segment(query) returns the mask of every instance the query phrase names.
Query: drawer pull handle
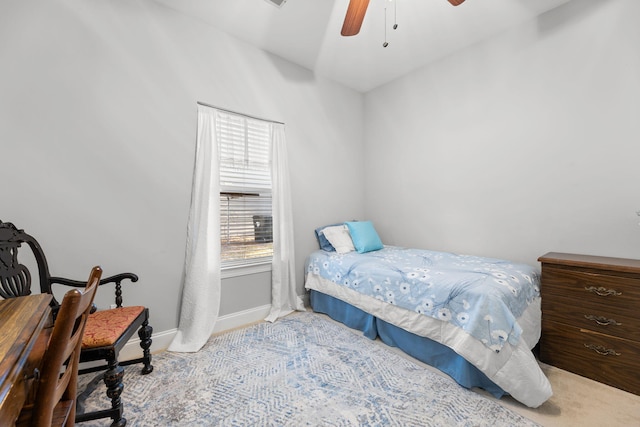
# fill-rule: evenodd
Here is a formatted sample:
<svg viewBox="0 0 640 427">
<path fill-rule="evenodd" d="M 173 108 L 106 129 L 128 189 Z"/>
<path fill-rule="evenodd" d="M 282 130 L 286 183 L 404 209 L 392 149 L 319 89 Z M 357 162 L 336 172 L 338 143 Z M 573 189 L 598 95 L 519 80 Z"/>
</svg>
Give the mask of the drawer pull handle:
<svg viewBox="0 0 640 427">
<path fill-rule="evenodd" d="M 599 325 L 605 326 L 612 325 L 618 326 L 622 325 L 622 324 L 613 319 L 607 319 L 606 317 L 602 316 L 588 315 L 584 315 L 585 318 L 589 320 L 594 321 Z"/>
<path fill-rule="evenodd" d="M 608 355 L 620 356 L 621 354 L 612 349 L 606 349 L 605 347 L 601 346 L 597 346 L 593 344 L 584 344 L 585 347 L 596 352 L 597 353 L 601 355 L 610 356 Z"/>
<path fill-rule="evenodd" d="M 608 289 L 604 287 L 599 287 L 597 288 L 593 286 L 589 286 L 591 287 L 585 287 L 585 290 L 596 294 L 600 296 L 618 296 L 622 295 L 622 292 L 619 292 L 613 289 Z"/>
</svg>

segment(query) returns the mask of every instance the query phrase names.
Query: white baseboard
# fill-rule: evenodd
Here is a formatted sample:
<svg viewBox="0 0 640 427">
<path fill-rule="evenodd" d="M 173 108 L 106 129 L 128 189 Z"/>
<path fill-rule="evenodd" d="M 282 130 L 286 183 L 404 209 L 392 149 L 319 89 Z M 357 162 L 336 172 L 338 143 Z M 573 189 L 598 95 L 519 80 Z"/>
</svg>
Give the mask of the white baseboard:
<svg viewBox="0 0 640 427">
<path fill-rule="evenodd" d="M 271 304 L 221 316 L 217 320 L 213 332 L 214 334 L 229 330 L 260 321 L 266 318 L 270 311 Z M 167 349 L 175 336 L 177 332 L 176 328 L 152 334 L 152 344 L 151 349 L 152 353 L 157 353 Z M 140 340 L 137 338 L 133 338 L 121 349 L 119 360 L 124 361 L 134 359 L 141 356 Z"/>
</svg>

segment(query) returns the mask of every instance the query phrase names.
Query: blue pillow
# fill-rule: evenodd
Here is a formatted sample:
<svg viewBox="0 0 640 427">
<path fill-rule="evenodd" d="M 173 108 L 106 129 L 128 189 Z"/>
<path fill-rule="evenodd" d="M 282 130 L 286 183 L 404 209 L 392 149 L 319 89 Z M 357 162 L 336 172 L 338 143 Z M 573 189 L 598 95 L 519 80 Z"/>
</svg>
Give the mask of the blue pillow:
<svg viewBox="0 0 640 427">
<path fill-rule="evenodd" d="M 332 224 L 323 226 L 316 229 L 315 230 L 315 234 L 321 249 L 325 250 L 326 251 L 333 252 L 336 250 L 335 249 L 325 236 L 322 230 L 327 227 L 342 225 L 342 223 L 338 223 L 340 224 Z"/>
<path fill-rule="evenodd" d="M 371 221 L 359 221 L 355 222 L 345 222 L 348 228 L 355 248 L 358 253 L 362 253 L 374 251 L 382 249 L 384 247 Z"/>
</svg>

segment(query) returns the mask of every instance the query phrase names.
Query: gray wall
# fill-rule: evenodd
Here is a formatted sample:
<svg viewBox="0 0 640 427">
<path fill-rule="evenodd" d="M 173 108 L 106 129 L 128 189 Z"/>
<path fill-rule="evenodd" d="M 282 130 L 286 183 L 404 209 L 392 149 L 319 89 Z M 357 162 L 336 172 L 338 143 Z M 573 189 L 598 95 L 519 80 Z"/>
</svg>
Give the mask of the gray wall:
<svg viewBox="0 0 640 427">
<path fill-rule="evenodd" d="M 634 0 L 576 0 L 508 33 L 472 47 L 372 91 L 365 95 L 365 122 L 366 214 L 374 220 L 384 243 L 513 259 L 537 265 L 537 258 L 548 250 L 634 258 L 640 257 L 639 197 L 640 117 L 640 3 Z"/>
<path fill-rule="evenodd" d="M 128 270 L 139 274 L 140 282 L 125 291 L 125 302 L 150 306 L 155 333 L 177 327 L 194 156 L 197 100 L 286 123 L 292 182 L 298 293 L 303 295 L 303 265 L 306 255 L 317 246 L 313 232 L 314 227 L 364 213 L 363 166 L 354 160 L 363 152 L 363 95 L 332 82 L 315 77 L 313 73 L 250 46 L 193 19 L 189 19 L 151 1 L 3 0 L 0 4 L 0 179 L 2 183 L 0 220 L 12 222 L 34 235 L 45 249 L 53 275 L 84 279 L 93 265 L 101 263 L 106 275 Z M 220 314 L 231 313 L 270 303 L 270 275 L 262 274 L 224 280 Z M 107 305 L 104 297 L 97 303 Z"/>
<path fill-rule="evenodd" d="M 0 127 L 2 197 L 0 219 L 13 222 L 35 235 L 46 250 L 53 274 L 82 278 L 99 262 L 108 274 L 124 271 L 138 272 L 141 280 L 124 294 L 127 302 L 149 305 L 156 333 L 176 328 L 193 166 L 197 100 L 286 123 L 293 188 L 299 295 L 303 293 L 302 270 L 305 256 L 317 246 L 312 231 L 316 226 L 351 218 L 372 218 L 385 243 L 502 257 L 536 264 L 537 257 L 549 250 L 631 257 L 640 257 L 638 216 L 640 109 L 640 35 L 634 21 L 640 14 L 640 2 L 633 0 L 577 0 L 503 36 L 473 47 L 364 95 L 345 88 L 150 1 L 6 0 L 0 3 Z M 222 315 L 268 304 L 270 299 L 269 273 L 223 280 Z"/>
</svg>

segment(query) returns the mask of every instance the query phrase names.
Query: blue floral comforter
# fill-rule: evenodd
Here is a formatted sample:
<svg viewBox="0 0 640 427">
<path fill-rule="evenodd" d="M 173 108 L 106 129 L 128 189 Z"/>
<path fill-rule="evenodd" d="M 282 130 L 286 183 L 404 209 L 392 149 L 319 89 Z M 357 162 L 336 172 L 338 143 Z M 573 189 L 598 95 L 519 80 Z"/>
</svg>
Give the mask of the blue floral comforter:
<svg viewBox="0 0 640 427">
<path fill-rule="evenodd" d="M 499 353 L 506 342 L 516 346 L 523 331 L 516 321 L 532 301 L 540 296 L 538 271 L 532 266 L 496 259 L 425 250 L 386 246 L 382 250 L 361 254 L 354 252 L 340 255 L 335 252 L 315 251 L 307 260 L 306 271 L 363 294 L 412 311 L 450 323 L 465 331 L 494 351 Z"/>
</svg>

